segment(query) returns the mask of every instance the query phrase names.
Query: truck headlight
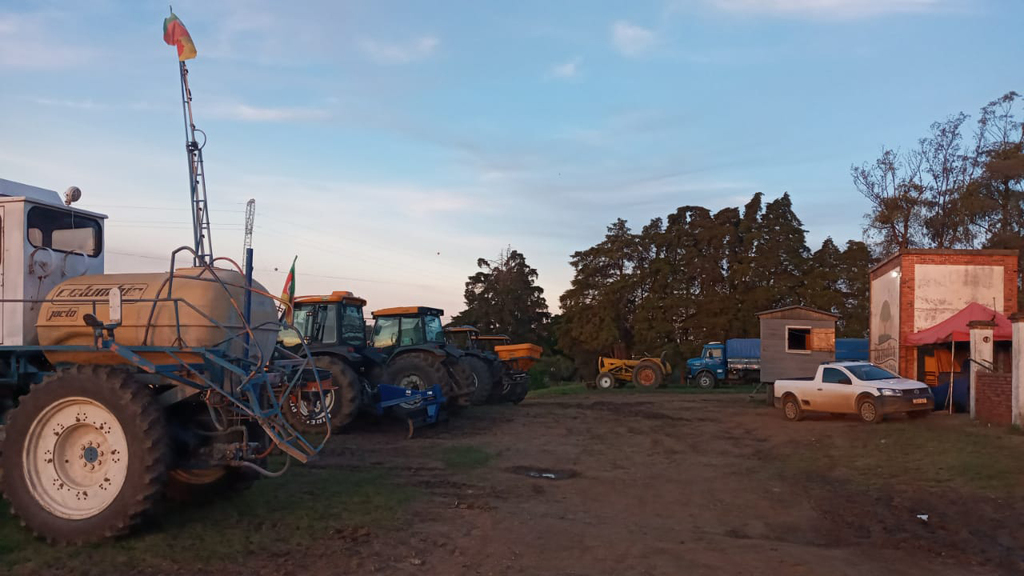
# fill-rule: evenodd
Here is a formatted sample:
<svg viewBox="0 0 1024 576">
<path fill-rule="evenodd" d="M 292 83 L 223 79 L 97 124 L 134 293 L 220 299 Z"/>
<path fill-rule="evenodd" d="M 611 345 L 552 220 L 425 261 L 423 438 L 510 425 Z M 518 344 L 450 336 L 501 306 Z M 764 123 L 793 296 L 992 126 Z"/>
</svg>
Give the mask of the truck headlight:
<svg viewBox="0 0 1024 576">
<path fill-rule="evenodd" d="M 902 396 L 902 391 L 898 389 L 893 389 L 883 388 L 879 390 L 882 396 Z"/>
</svg>

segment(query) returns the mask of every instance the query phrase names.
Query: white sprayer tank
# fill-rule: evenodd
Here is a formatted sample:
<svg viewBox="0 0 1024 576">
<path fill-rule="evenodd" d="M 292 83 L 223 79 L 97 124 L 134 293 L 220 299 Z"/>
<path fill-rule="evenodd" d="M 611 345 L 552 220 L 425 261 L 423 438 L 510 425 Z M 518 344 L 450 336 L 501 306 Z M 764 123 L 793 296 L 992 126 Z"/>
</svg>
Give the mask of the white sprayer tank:
<svg viewBox="0 0 1024 576">
<path fill-rule="evenodd" d="M 175 270 L 171 292 L 169 273 L 110 274 L 81 276 L 64 281 L 51 290 L 41 307 L 36 325 L 40 345 L 94 345 L 94 331 L 84 323 L 84 316 L 91 313 L 105 323 L 109 321 L 108 297 L 113 288 L 120 288 L 123 300 L 121 325 L 115 330 L 115 341 L 121 345 L 190 348 L 214 348 L 235 356 L 242 356 L 244 350 L 242 318 L 245 292 L 243 275 L 234 270 L 214 269 L 221 283 L 206 268 L 184 268 Z M 265 360 L 273 351 L 278 332 L 276 306 L 262 286 L 253 281 L 250 325 Z M 47 351 L 46 356 L 51 363 L 102 364 L 125 363 L 122 358 L 110 352 Z M 164 364 L 174 361 L 165 354 L 147 353 L 141 355 L 151 361 Z M 186 352 L 178 355 L 187 361 L 196 361 L 198 356 Z M 138 302 L 144 300 L 164 299 L 159 302 Z M 251 346 L 251 355 L 256 356 L 255 346 Z M 240 335 L 235 339 L 228 339 L 232 335 Z M 176 305 L 170 298 L 180 300 Z"/>
</svg>

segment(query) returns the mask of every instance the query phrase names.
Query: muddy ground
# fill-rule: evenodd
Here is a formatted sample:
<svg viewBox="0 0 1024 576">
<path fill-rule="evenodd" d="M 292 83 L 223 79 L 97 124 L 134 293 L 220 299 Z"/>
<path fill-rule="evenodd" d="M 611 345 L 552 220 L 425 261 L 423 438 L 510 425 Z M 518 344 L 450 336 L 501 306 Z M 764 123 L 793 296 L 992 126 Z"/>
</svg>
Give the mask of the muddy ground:
<svg viewBox="0 0 1024 576">
<path fill-rule="evenodd" d="M 152 560 L 144 533 L 139 544 L 114 544 L 139 557 L 133 571 L 150 574 L 170 573 L 265 574 L 409 574 L 549 575 L 810 574 L 1024 574 L 1024 490 L 1020 489 L 1024 462 L 1024 436 L 974 425 L 962 417 L 937 415 L 920 422 L 897 418 L 877 426 L 827 416 L 789 424 L 776 411 L 739 394 L 713 395 L 590 392 L 573 396 L 530 398 L 521 405 L 472 409 L 451 422 L 406 441 L 390 426 L 372 426 L 333 439 L 315 470 L 343 472 L 384 484 L 404 502 L 383 519 L 332 509 L 316 527 L 284 525 L 279 529 L 303 534 L 299 542 L 273 548 L 260 542 L 268 532 L 266 521 L 239 516 L 232 527 L 254 534 L 233 558 L 189 561 L 189 541 L 172 534 L 160 547 L 182 543 L 181 556 Z M 41 564 L 30 561 L 14 568 L 19 573 L 94 573 L 88 565 L 111 554 L 109 549 Z M 336 500 L 314 498 L 315 486 L 308 478 L 294 506 L 331 507 Z M 274 480 L 266 483 L 245 506 L 255 506 L 276 494 Z M 193 528 L 176 526 L 184 536 Z"/>
</svg>

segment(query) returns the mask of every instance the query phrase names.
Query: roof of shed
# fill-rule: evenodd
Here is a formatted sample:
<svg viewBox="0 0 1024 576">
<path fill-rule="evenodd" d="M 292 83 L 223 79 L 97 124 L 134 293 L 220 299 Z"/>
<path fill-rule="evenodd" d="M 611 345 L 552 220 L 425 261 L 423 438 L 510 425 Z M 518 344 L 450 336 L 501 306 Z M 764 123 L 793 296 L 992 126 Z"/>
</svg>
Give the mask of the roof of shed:
<svg viewBox="0 0 1024 576">
<path fill-rule="evenodd" d="M 759 317 L 770 314 L 782 313 L 794 310 L 801 310 L 839 320 L 839 315 L 802 305 L 793 305 L 790 306 L 764 311 L 756 313 L 755 316 Z"/>
</svg>

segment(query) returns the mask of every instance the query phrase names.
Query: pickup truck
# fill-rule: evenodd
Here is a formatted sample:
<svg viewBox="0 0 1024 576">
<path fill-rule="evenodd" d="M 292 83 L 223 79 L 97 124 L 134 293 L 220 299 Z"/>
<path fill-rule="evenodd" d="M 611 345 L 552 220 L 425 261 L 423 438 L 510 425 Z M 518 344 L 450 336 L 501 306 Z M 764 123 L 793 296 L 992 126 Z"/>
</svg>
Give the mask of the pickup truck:
<svg viewBox="0 0 1024 576">
<path fill-rule="evenodd" d="M 703 389 L 712 389 L 719 382 L 755 383 L 760 381 L 760 339 L 749 338 L 747 339 L 729 339 L 723 344 L 719 342 L 711 342 L 704 346 L 700 357 L 687 360 L 687 369 L 686 376 L 689 382 Z"/>
<path fill-rule="evenodd" d="M 934 408 L 935 402 L 929 387 L 925 383 L 903 378 L 875 365 L 864 362 L 832 362 L 820 366 L 814 378 L 776 380 L 774 384 L 774 406 L 782 408 L 785 418 L 792 421 L 801 420 L 806 412 L 822 412 L 840 415 L 847 414 L 857 414 L 863 422 L 880 423 L 887 414 L 905 413 L 912 418 L 926 417 Z"/>
</svg>

